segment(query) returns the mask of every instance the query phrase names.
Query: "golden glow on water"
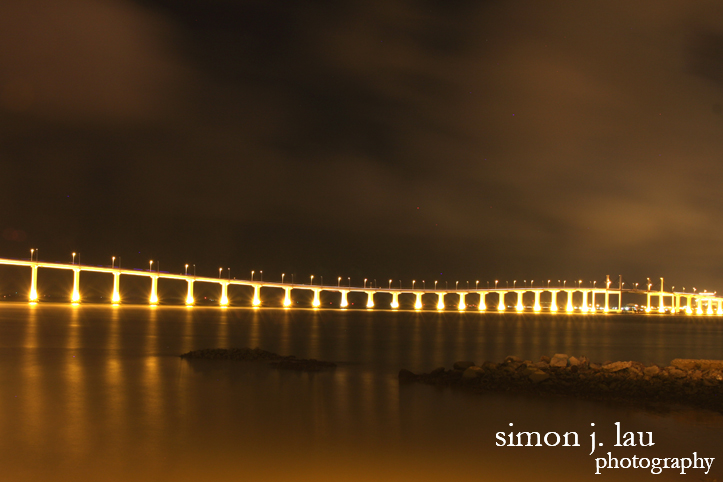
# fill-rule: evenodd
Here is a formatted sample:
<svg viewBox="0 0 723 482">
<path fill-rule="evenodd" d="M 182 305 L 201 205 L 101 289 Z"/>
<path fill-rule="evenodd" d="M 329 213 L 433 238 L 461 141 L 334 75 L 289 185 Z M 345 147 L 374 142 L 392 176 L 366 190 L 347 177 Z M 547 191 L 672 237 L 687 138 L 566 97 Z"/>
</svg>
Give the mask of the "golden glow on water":
<svg viewBox="0 0 723 482">
<path fill-rule="evenodd" d="M 402 366 L 419 373 L 456 360 L 498 360 L 511 353 L 526 358 L 557 352 L 588 355 L 593 359 L 652 359 L 659 363 L 694 352 L 708 358 L 718 351 L 723 322 L 706 319 L 704 323 L 679 323 L 680 317 L 653 323 L 654 318 L 488 314 L 472 317 L 454 312 L 328 311 L 200 307 L 191 310 L 178 307 L 100 306 L 6 304 L 2 309 L 0 367 L 4 396 L 0 397 L 0 425 L 3 480 L 96 480 L 106 482 L 161 480 L 188 482 L 203 480 L 311 480 L 324 482 L 381 480 L 455 481 L 460 482 L 538 480 L 594 480 L 594 461 L 587 448 L 495 450 L 493 435 L 514 421 L 515 428 L 542 431 L 575 430 L 587 438 L 592 420 L 600 427 L 599 440 L 615 440 L 604 428 L 618 422 L 632 430 L 654 432 L 655 448 L 628 450 L 640 457 L 719 453 L 723 448 L 720 436 L 723 417 L 706 412 L 648 413 L 639 409 L 570 399 L 542 399 L 491 394 L 471 394 L 418 384 L 400 386 L 395 375 Z M 276 352 L 341 362 L 334 372 L 304 373 L 271 370 L 266 364 L 194 362 L 177 358 L 179 353 L 215 345 L 256 346 Z M 617 480 L 630 481 L 646 478 L 642 471 L 630 470 L 612 474 Z M 664 474 L 655 480 L 677 480 L 678 475 Z"/>
</svg>

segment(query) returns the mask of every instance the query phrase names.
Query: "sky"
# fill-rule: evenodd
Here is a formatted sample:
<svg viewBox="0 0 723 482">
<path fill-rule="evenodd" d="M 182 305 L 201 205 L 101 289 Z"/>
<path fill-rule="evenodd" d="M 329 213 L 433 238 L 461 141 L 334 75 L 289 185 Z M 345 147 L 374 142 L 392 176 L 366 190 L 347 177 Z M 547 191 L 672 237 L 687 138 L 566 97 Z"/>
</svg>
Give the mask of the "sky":
<svg viewBox="0 0 723 482">
<path fill-rule="evenodd" d="M 367 279 L 474 281 L 529 279 L 605 280 L 605 274 L 632 283 L 662 277 L 674 285 L 723 291 L 723 162 L 723 4 L 711 1 L 506 2 L 350 0 L 346 2 L 193 0 L 30 0 L 0 3 L 0 231 L 0 257 L 25 258 L 36 247 L 43 261 L 69 261 L 71 252 L 80 252 L 82 263 L 102 265 L 121 255 L 124 267 L 146 268 L 150 259 L 159 260 L 163 271 L 181 272 L 185 263 L 195 263 L 200 274 L 212 275 L 225 266 L 239 279 L 263 269 L 267 279 L 294 272 L 298 279 L 350 277 L 357 286 Z"/>
</svg>

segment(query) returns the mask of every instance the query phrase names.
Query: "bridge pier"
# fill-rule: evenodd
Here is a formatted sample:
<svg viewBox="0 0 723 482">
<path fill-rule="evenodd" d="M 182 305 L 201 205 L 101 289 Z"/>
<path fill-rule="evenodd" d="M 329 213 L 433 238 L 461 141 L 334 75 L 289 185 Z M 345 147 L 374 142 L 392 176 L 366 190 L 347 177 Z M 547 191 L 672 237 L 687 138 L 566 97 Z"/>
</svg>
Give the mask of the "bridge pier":
<svg viewBox="0 0 723 482">
<path fill-rule="evenodd" d="M 157 289 L 158 281 L 158 276 L 156 275 L 151 275 L 151 291 L 150 298 L 149 300 L 150 304 L 154 305 L 158 303 Z"/>
<path fill-rule="evenodd" d="M 498 292 L 499 297 L 498 304 L 498 311 L 505 311 L 506 309 L 504 297 L 506 293 L 506 292 L 502 291 Z"/>
<path fill-rule="evenodd" d="M 609 293 L 606 288 L 605 295 L 605 299 L 604 312 L 607 313 L 609 312 Z"/>
<path fill-rule="evenodd" d="M 76 303 L 80 302 L 79 285 L 79 280 L 80 268 L 73 268 L 73 289 L 71 299 L 72 303 Z"/>
<path fill-rule="evenodd" d="M 261 305 L 260 294 L 260 285 L 257 284 L 253 286 L 254 290 L 252 302 L 252 306 L 257 307 Z"/>
<path fill-rule="evenodd" d="M 582 296 L 582 300 L 581 311 L 586 314 L 589 310 L 587 302 L 587 296 L 588 292 L 585 290 L 581 290 Z"/>
<path fill-rule="evenodd" d="M 540 300 L 541 291 L 537 290 L 539 291 L 535 291 L 535 303 L 533 308 L 535 312 L 539 312 L 541 311 L 541 307 Z"/>
<path fill-rule="evenodd" d="M 228 295 L 228 282 L 221 282 L 221 292 L 220 305 L 222 306 L 226 306 L 229 304 Z"/>
<path fill-rule="evenodd" d="M 445 310 L 444 297 L 446 293 L 438 293 L 438 297 L 437 310 Z"/>
<path fill-rule="evenodd" d="M 567 297 L 567 302 L 566 311 L 571 314 L 574 310 L 573 301 L 573 295 L 574 291 L 572 290 L 568 290 L 566 291 Z"/>
<path fill-rule="evenodd" d="M 367 302 L 366 306 L 369 310 L 370 309 L 374 307 L 374 302 L 373 298 L 374 292 L 372 291 L 368 291 L 367 293 L 368 299 L 367 297 Z"/>
<path fill-rule="evenodd" d="M 651 293 L 648 291 L 646 295 L 647 295 L 647 299 L 646 312 L 648 312 L 648 314 L 651 310 Z"/>
<path fill-rule="evenodd" d="M 287 308 L 291 306 L 291 298 L 290 294 L 291 292 L 291 288 L 288 287 L 284 289 L 285 294 L 284 295 L 283 306 Z"/>
<path fill-rule="evenodd" d="M 551 299 L 550 310 L 552 312 L 557 312 L 558 310 L 557 301 L 557 297 L 558 291 L 556 290 L 552 290 L 550 291 L 551 295 Z"/>
<path fill-rule="evenodd" d="M 312 303 L 313 308 L 319 308 L 320 306 L 320 294 L 321 290 L 319 289 L 313 289 L 314 295 Z"/>
<path fill-rule="evenodd" d="M 460 311 L 462 311 L 466 309 L 465 298 L 467 293 L 459 293 L 460 299 L 459 298 L 458 309 Z"/>
<path fill-rule="evenodd" d="M 348 307 L 348 300 L 347 295 L 348 297 L 348 291 L 344 290 L 342 290 L 341 293 L 341 302 L 340 304 L 341 308 L 345 308 Z"/>
<path fill-rule="evenodd" d="M 113 304 L 116 304 L 120 302 L 119 285 L 120 272 L 117 272 L 112 274 L 114 277 L 113 282 L 113 287 L 112 296 L 111 300 Z"/>
<path fill-rule="evenodd" d="M 597 310 L 597 308 L 595 304 L 595 296 L 596 292 L 593 290 L 589 293 L 591 293 L 591 311 L 596 312 Z"/>
<path fill-rule="evenodd" d="M 485 298 L 486 292 L 479 292 L 480 299 L 479 301 L 479 305 L 478 307 L 479 311 L 485 311 L 486 309 Z"/>
<path fill-rule="evenodd" d="M 194 281 L 193 279 L 189 279 L 188 281 L 187 279 L 187 296 L 185 301 L 186 305 L 190 306 L 194 304 L 195 302 L 193 294 L 194 285 Z"/>
<path fill-rule="evenodd" d="M 399 304 L 398 299 L 399 293 L 397 292 L 393 292 L 392 295 L 393 297 L 391 305 L 391 308 L 395 309 L 399 308 Z"/>
<path fill-rule="evenodd" d="M 31 266 L 32 271 L 31 276 L 31 285 L 29 295 L 29 301 L 34 302 L 38 300 L 37 285 L 37 274 L 38 266 L 36 265 Z"/>
<path fill-rule="evenodd" d="M 423 308 L 422 299 L 422 293 L 415 293 L 416 298 L 414 307 L 416 311 L 417 310 L 421 310 Z"/>
<path fill-rule="evenodd" d="M 517 291 L 517 299 L 516 310 L 519 312 L 523 311 L 524 307 L 523 303 L 522 302 L 523 295 L 523 291 Z"/>
</svg>

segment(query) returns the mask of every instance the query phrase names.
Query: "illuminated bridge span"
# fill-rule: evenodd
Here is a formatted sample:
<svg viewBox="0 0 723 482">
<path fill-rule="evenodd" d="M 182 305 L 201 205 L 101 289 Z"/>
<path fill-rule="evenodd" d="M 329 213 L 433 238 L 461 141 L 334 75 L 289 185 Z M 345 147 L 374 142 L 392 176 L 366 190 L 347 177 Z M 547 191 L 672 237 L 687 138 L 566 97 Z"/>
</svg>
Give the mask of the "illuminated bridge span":
<svg viewBox="0 0 723 482">
<path fill-rule="evenodd" d="M 123 269 L 114 266 L 108 267 L 7 259 L 0 258 L 0 265 L 25 266 L 32 270 L 28 298 L 30 302 L 36 302 L 39 297 L 37 283 L 39 269 L 56 269 L 73 271 L 73 286 L 70 301 L 77 304 L 81 301 L 80 288 L 80 272 L 108 273 L 113 276 L 113 289 L 110 302 L 117 304 L 121 302 L 120 287 L 120 276 L 136 276 L 150 278 L 149 304 L 156 305 L 159 301 L 157 289 L 159 279 L 186 280 L 188 287 L 185 303 L 190 306 L 194 304 L 194 283 L 220 284 L 220 306 L 229 305 L 228 290 L 230 284 L 253 288 L 252 306 L 261 306 L 260 288 L 275 288 L 284 290 L 283 307 L 292 307 L 292 290 L 305 290 L 313 292 L 312 307 L 321 307 L 320 292 L 338 292 L 341 296 L 340 308 L 348 307 L 348 294 L 352 292 L 367 293 L 366 308 L 371 309 L 375 307 L 375 298 L 384 295 L 388 301 L 391 295 L 390 307 L 397 310 L 400 306 L 399 299 L 402 294 L 414 298 L 414 310 L 422 310 L 422 296 L 436 296 L 436 309 L 445 310 L 445 296 L 456 296 L 456 308 L 461 311 L 467 310 L 467 296 L 472 295 L 478 300 L 477 307 L 480 312 L 492 309 L 499 312 L 512 311 L 520 312 L 530 309 L 535 312 L 567 313 L 578 312 L 623 312 L 623 293 L 645 295 L 647 302 L 640 310 L 647 312 L 723 315 L 723 299 L 710 292 L 696 292 L 664 291 L 662 277 L 659 291 L 651 291 L 652 284 L 648 283 L 647 290 L 625 289 L 621 278 L 616 289 L 611 287 L 611 281 L 608 275 L 605 288 L 561 287 L 522 287 L 459 289 L 435 289 L 417 289 L 413 281 L 411 289 L 391 287 L 383 288 L 362 287 L 313 285 L 277 282 L 200 277 L 194 275 L 165 273 L 160 271 Z M 523 296 L 527 293 L 534 294 L 534 304 L 530 306 L 523 305 Z M 543 306 L 540 299 L 543 293 L 550 301 Z M 576 292 L 579 304 L 572 301 Z M 611 298 L 616 304 L 611 308 Z M 652 301 L 657 301 L 657 306 L 651 305 Z M 510 298 L 515 304 L 509 304 Z"/>
</svg>

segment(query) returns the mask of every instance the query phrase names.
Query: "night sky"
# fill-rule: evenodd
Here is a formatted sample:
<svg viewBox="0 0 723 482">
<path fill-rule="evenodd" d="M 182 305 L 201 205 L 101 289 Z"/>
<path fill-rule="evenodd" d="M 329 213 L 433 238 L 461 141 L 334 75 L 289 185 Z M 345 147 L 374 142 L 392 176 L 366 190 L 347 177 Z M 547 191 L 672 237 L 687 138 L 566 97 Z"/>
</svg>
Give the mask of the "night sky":
<svg viewBox="0 0 723 482">
<path fill-rule="evenodd" d="M 606 273 L 632 283 L 662 276 L 673 285 L 723 290 L 723 5 L 719 2 L 626 1 L 606 2 L 355 1 L 107 0 L 29 0 L 0 3 L 0 257 L 28 258 L 30 248 L 39 248 L 40 260 L 69 261 L 72 250 L 81 253 L 83 264 L 110 264 L 110 256 L 122 256 L 124 267 L 147 268 L 149 259 L 160 260 L 162 271 L 181 272 L 185 263 L 196 263 L 199 274 L 213 276 L 221 265 L 240 278 L 262 269 L 267 280 L 294 272 L 299 280 L 322 276 L 332 285 L 340 275 L 361 286 L 362 278 L 443 281 L 537 279 L 604 280 Z"/>
</svg>

